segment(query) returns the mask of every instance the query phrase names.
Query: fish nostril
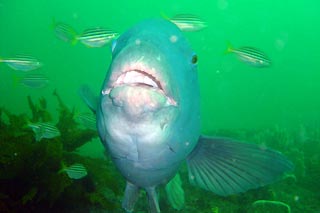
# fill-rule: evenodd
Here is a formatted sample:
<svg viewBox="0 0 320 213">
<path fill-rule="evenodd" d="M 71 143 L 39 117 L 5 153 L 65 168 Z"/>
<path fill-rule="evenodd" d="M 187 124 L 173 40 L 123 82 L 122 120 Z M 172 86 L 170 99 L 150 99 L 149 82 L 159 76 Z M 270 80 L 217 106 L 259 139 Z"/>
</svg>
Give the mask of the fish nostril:
<svg viewBox="0 0 320 213">
<path fill-rule="evenodd" d="M 196 54 L 193 55 L 191 60 L 192 64 L 197 64 L 198 58 Z"/>
</svg>

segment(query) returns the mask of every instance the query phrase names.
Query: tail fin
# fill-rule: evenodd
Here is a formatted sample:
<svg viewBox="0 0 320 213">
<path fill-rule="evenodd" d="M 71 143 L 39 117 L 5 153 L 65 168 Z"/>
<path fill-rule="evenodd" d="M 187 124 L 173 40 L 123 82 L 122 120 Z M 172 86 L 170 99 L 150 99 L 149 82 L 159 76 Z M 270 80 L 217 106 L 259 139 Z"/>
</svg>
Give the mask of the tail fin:
<svg viewBox="0 0 320 213">
<path fill-rule="evenodd" d="M 14 74 L 12 74 L 12 79 L 13 87 L 16 88 L 20 82 L 21 82 L 22 78 L 21 76 L 18 76 Z"/>
<path fill-rule="evenodd" d="M 56 20 L 53 16 L 52 19 L 52 21 L 50 25 L 50 29 L 53 30 L 54 30 L 57 24 Z"/>
<path fill-rule="evenodd" d="M 61 161 L 61 168 L 58 172 L 58 174 L 65 172 L 65 170 L 67 167 L 65 163 L 63 162 L 65 161 Z"/>
<path fill-rule="evenodd" d="M 161 11 L 160 13 L 161 17 L 169 21 L 170 21 L 170 19 L 165 13 Z"/>
<path fill-rule="evenodd" d="M 228 40 L 227 42 L 227 48 L 224 52 L 224 54 L 226 54 L 230 53 L 234 51 L 234 49 L 230 42 Z"/>
<path fill-rule="evenodd" d="M 67 42 L 73 45 L 75 45 L 78 41 L 78 34 L 76 30 L 71 26 L 67 24 L 61 22 L 57 22 L 53 16 L 52 20 L 51 27 L 50 27 L 54 32 L 56 35 L 56 37 L 65 42 Z"/>
<path fill-rule="evenodd" d="M 73 32 L 75 33 L 73 39 L 71 41 L 71 45 L 73 45 L 73 46 L 77 44 L 78 40 L 78 36 L 79 37 L 77 33 L 78 32 Z"/>
<path fill-rule="evenodd" d="M 32 123 L 29 118 L 25 118 L 25 122 L 24 120 L 25 123 L 22 128 L 27 129 L 27 128 L 31 128 Z"/>
</svg>

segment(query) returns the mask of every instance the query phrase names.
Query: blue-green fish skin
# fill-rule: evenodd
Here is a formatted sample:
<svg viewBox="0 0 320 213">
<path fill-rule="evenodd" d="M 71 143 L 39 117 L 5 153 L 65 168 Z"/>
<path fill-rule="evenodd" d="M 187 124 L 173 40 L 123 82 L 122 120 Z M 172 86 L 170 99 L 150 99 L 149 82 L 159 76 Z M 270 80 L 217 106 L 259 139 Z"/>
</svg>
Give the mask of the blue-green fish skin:
<svg viewBox="0 0 320 213">
<path fill-rule="evenodd" d="M 253 47 L 248 47 L 234 48 L 230 45 L 229 45 L 226 51 L 226 53 L 235 53 L 240 60 L 254 67 L 262 68 L 271 66 L 271 61 L 267 55 L 258 49 Z"/>
<path fill-rule="evenodd" d="M 200 109 L 198 105 L 200 101 L 200 92 L 198 84 L 196 55 L 178 27 L 170 21 L 162 19 L 152 19 L 141 22 L 120 36 L 117 40 L 112 52 L 113 58 L 102 87 L 100 101 L 97 111 L 97 122 L 99 135 L 103 143 L 108 149 L 116 165 L 122 174 L 127 180 L 127 187 L 123 201 L 123 208 L 130 211 L 133 207 L 130 201 L 136 200 L 130 192 L 142 188 L 147 191 L 150 208 L 150 212 L 160 212 L 155 191 L 156 186 L 166 182 L 174 176 L 182 163 L 195 146 L 200 132 Z"/>
<path fill-rule="evenodd" d="M 61 134 L 59 130 L 55 125 L 51 123 L 43 122 L 33 123 L 29 122 L 28 125 L 33 131 L 35 133 L 35 137 L 36 141 L 41 141 L 42 138 L 51 139 L 60 136 Z"/>
<path fill-rule="evenodd" d="M 30 74 L 25 76 L 20 79 L 20 83 L 25 86 L 30 88 L 39 89 L 43 88 L 47 86 L 49 82 L 49 80 L 45 75 L 41 74 Z"/>
<path fill-rule="evenodd" d="M 175 16 L 169 19 L 169 20 L 177 26 L 182 31 L 189 32 L 193 32 L 202 30 L 206 28 L 208 24 L 199 17 L 195 15 L 189 14 L 179 14 Z"/>
<path fill-rule="evenodd" d="M 2 62 L 6 64 L 11 68 L 18 71 L 22 71 L 26 72 L 35 70 L 40 68 L 43 64 L 35 58 L 30 56 L 22 55 L 17 55 L 16 57 L 0 59 L 0 62 Z"/>
<path fill-rule="evenodd" d="M 182 163 L 187 160 L 190 183 L 223 196 L 239 193 L 271 183 L 280 178 L 285 172 L 292 171 L 294 165 L 280 153 L 255 144 L 236 141 L 228 138 L 210 137 L 201 135 L 200 104 L 200 92 L 197 74 L 197 57 L 179 28 L 168 20 L 154 19 L 141 22 L 131 28 L 118 38 L 112 51 L 112 60 L 101 89 L 100 97 L 96 110 L 98 131 L 101 141 L 108 150 L 116 166 L 127 181 L 122 207 L 128 212 L 132 212 L 141 188 L 147 192 L 149 212 L 156 213 L 160 212 L 156 190 L 157 186 L 167 183 L 176 175 Z M 182 207 L 182 198 L 177 207 Z M 89 97 L 86 101 L 95 99 Z M 96 105 L 87 104 L 91 107 Z M 166 192 L 171 193 L 171 189 Z"/>
<path fill-rule="evenodd" d="M 77 40 L 81 41 L 82 43 L 88 47 L 96 48 L 98 47 L 102 47 L 107 44 L 111 42 L 112 39 L 116 38 L 119 34 L 116 32 L 112 30 L 103 28 L 91 28 L 93 29 L 88 29 L 83 32 L 82 34 L 77 37 Z"/>
<path fill-rule="evenodd" d="M 60 173 L 65 171 L 69 178 L 74 179 L 79 179 L 84 178 L 88 174 L 86 169 L 83 164 L 77 163 L 74 164 L 67 167 L 62 168 L 62 171 L 61 169 Z"/>
</svg>

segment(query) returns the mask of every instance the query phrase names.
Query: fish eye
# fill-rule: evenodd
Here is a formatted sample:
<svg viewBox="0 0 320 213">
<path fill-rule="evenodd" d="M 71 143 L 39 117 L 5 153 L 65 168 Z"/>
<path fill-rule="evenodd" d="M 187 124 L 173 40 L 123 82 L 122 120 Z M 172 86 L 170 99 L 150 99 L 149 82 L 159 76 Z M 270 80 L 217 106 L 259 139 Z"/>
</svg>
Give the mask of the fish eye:
<svg viewBox="0 0 320 213">
<path fill-rule="evenodd" d="M 191 60 L 192 64 L 197 64 L 198 58 L 196 54 L 193 54 L 192 59 Z"/>
</svg>

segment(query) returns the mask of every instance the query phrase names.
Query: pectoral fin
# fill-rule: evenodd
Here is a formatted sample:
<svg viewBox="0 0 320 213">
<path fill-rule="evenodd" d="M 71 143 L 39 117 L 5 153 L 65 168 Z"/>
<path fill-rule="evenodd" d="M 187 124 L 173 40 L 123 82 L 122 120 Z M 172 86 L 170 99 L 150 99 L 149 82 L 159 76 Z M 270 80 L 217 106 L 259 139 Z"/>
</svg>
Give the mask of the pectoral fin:
<svg viewBox="0 0 320 213">
<path fill-rule="evenodd" d="M 82 85 L 79 89 L 79 94 L 82 99 L 87 106 L 91 109 L 93 113 L 96 113 L 97 107 L 99 100 L 98 98 L 90 88 L 88 85 Z"/>
<path fill-rule="evenodd" d="M 293 165 L 285 156 L 278 152 L 256 144 L 243 143 L 241 142 L 226 138 L 200 137 L 198 144 L 194 151 L 189 155 L 187 160 L 189 172 L 189 179 L 192 184 L 197 185 L 202 188 L 223 196 L 244 192 L 250 189 L 257 188 L 273 182 L 281 177 L 284 173 L 293 170 Z"/>
</svg>

